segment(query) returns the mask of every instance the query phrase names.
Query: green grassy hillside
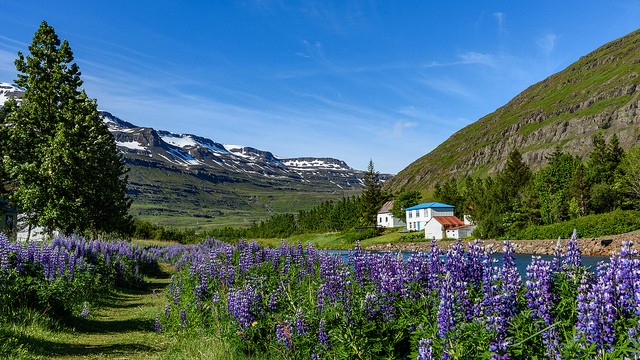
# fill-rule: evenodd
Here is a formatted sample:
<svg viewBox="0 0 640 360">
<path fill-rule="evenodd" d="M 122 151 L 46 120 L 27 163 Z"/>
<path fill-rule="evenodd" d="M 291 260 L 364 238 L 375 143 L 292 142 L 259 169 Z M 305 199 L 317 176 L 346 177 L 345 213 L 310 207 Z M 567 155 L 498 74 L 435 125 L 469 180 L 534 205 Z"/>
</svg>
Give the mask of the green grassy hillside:
<svg viewBox="0 0 640 360">
<path fill-rule="evenodd" d="M 431 189 L 437 181 L 450 177 L 458 177 L 470 174 L 486 175 L 501 169 L 512 148 L 518 148 L 527 162 L 535 169 L 546 163 L 546 156 L 558 146 L 575 155 L 584 156 L 591 148 L 591 137 L 600 131 L 606 139 L 616 132 L 623 147 L 627 148 L 636 144 L 640 133 L 638 103 L 640 76 L 640 30 L 612 42 L 583 57 L 563 70 L 531 86 L 500 108 L 457 132 L 431 152 L 418 159 L 385 184 L 387 188 L 396 191 L 404 188 L 417 189 Z"/>
<path fill-rule="evenodd" d="M 158 163 L 153 166 L 146 164 L 142 165 L 128 160 L 127 165 L 130 169 L 129 176 L 129 192 L 133 202 L 130 213 L 139 218 L 156 224 L 180 227 L 189 227 L 200 229 L 223 226 L 249 226 L 252 222 L 265 219 L 272 215 L 282 213 L 291 213 L 309 209 L 326 200 L 336 200 L 355 194 L 357 190 L 342 190 L 327 182 L 325 188 L 317 183 L 312 185 L 299 182 L 276 181 L 266 178 L 250 178 L 235 174 L 220 173 L 215 175 L 177 168 Z"/>
</svg>

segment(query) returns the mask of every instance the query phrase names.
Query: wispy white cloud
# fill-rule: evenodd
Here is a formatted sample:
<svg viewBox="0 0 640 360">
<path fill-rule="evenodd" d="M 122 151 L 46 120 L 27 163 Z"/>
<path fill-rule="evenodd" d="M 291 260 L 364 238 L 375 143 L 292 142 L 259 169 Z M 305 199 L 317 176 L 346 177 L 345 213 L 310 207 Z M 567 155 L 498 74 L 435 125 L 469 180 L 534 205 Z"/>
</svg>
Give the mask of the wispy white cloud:
<svg viewBox="0 0 640 360">
<path fill-rule="evenodd" d="M 490 54 L 470 51 L 472 52 L 461 53 L 463 54 L 458 55 L 461 60 L 460 64 L 477 64 L 491 66 L 495 66 L 496 60 L 495 56 Z"/>
<path fill-rule="evenodd" d="M 545 56 L 548 56 L 554 51 L 557 39 L 558 38 L 556 34 L 551 32 L 548 32 L 536 39 L 535 43 Z"/>
<path fill-rule="evenodd" d="M 475 94 L 469 89 L 467 85 L 457 80 L 451 78 L 447 76 L 444 76 L 439 78 L 431 77 L 423 77 L 419 82 L 439 92 L 457 97 L 464 98 L 468 100 L 476 100 Z"/>
<path fill-rule="evenodd" d="M 418 124 L 417 123 L 413 121 L 403 120 L 399 120 L 394 124 L 393 129 L 391 133 L 394 137 L 398 137 L 402 136 L 405 129 L 415 128 Z"/>
</svg>

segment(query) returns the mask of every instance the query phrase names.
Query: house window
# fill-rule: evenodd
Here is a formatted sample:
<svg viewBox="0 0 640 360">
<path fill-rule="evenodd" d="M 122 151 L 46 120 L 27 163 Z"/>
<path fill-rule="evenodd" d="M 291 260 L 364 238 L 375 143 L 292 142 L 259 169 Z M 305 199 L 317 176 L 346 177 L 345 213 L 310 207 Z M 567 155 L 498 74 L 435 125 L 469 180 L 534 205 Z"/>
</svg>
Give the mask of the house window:
<svg viewBox="0 0 640 360">
<path fill-rule="evenodd" d="M 419 210 L 415 210 L 415 217 L 419 217 Z"/>
<path fill-rule="evenodd" d="M 411 218 L 412 218 L 412 213 L 410 210 L 408 213 L 408 217 Z"/>
</svg>

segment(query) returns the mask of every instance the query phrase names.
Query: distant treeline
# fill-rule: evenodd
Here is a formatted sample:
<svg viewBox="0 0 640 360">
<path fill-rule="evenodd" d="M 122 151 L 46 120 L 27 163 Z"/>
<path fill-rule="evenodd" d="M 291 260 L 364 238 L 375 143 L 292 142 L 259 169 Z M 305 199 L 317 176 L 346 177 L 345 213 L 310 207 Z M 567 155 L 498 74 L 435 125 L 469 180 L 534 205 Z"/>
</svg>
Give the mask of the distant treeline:
<svg viewBox="0 0 640 360">
<path fill-rule="evenodd" d="M 277 214 L 263 221 L 257 222 L 246 228 L 232 227 L 217 228 L 198 233 L 193 229 L 180 229 L 154 224 L 136 219 L 134 223 L 134 231 L 132 235 L 134 238 L 174 241 L 182 243 L 192 243 L 208 237 L 214 237 L 220 240 L 233 241 L 243 238 L 247 239 L 254 238 L 285 238 L 295 234 L 329 231 L 343 231 L 351 229 L 362 223 L 361 214 L 362 203 L 359 196 L 345 197 L 339 201 L 326 201 L 309 210 L 302 210 L 295 214 Z"/>
<path fill-rule="evenodd" d="M 602 214 L 617 210 L 640 209 L 640 147 L 634 147 L 625 152 L 619 145 L 618 138 L 614 135 L 608 143 L 599 135 L 594 135 L 593 140 L 594 147 L 585 160 L 565 153 L 559 147 L 548 158 L 548 165 L 534 173 L 523 160 L 519 151 L 515 150 L 511 153 L 503 170 L 493 177 L 467 177 L 463 179 L 453 179 L 436 185 L 434 195 L 438 201 L 454 205 L 459 215 L 469 214 L 477 225 L 476 236 L 482 238 L 517 238 L 531 236 L 537 232 L 536 227 L 546 226 L 584 217 L 591 214 Z M 613 235 L 618 229 L 600 229 Z M 610 225 L 616 228 L 614 220 Z M 602 226 L 595 223 L 591 226 Z"/>
<path fill-rule="evenodd" d="M 176 241 L 183 244 L 196 242 L 202 239 L 203 235 L 198 233 L 193 229 L 179 229 L 151 223 L 150 222 L 137 219 L 134 219 L 132 237 L 138 239 L 160 240 L 171 241 Z"/>
<path fill-rule="evenodd" d="M 339 201 L 326 201 L 309 210 L 302 210 L 295 214 L 279 214 L 262 221 L 253 224 L 247 228 L 241 228 L 227 227 L 205 231 L 208 236 L 223 240 L 236 240 L 242 238 L 285 238 L 295 234 L 326 231 L 343 231 L 357 226 L 361 220 L 361 202 L 359 196 L 345 197 Z"/>
</svg>

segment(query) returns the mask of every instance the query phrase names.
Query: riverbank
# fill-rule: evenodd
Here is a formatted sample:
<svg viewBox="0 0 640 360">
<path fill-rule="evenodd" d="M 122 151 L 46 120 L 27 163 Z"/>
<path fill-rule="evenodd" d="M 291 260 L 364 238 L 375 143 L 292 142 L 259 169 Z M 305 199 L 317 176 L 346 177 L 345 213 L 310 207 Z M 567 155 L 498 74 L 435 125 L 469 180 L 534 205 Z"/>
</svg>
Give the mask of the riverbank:
<svg viewBox="0 0 640 360">
<path fill-rule="evenodd" d="M 580 250 L 584 256 L 610 256 L 620 251 L 623 241 L 633 241 L 635 245 L 634 249 L 640 249 L 640 231 L 597 238 L 579 238 L 578 241 Z M 515 252 L 521 254 L 546 255 L 552 255 L 558 241 L 557 239 L 550 239 L 548 240 L 511 240 L 514 246 Z M 429 240 L 422 242 L 400 242 L 375 244 L 365 247 L 366 250 L 375 251 L 428 251 L 430 246 Z M 484 246 L 491 246 L 497 251 L 501 251 L 503 240 L 483 240 Z M 438 246 L 442 249 L 447 250 L 456 241 L 439 241 Z M 561 244 L 563 251 L 566 247 L 567 239 L 561 239 Z M 462 241 L 466 244 L 473 241 Z"/>
</svg>

